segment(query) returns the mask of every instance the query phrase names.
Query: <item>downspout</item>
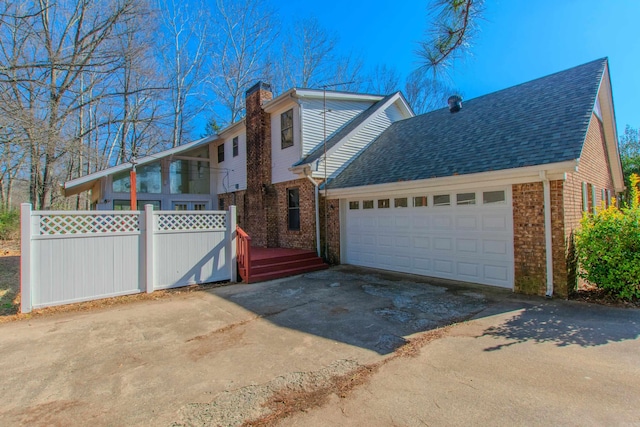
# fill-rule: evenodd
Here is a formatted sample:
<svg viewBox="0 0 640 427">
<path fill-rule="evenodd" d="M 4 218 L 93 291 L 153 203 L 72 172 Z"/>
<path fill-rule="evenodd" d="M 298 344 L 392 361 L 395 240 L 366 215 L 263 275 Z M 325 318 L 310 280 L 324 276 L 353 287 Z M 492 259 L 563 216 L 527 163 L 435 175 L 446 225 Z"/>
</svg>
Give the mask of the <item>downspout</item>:
<svg viewBox="0 0 640 427">
<path fill-rule="evenodd" d="M 544 205 L 545 236 L 546 260 L 546 298 L 552 298 L 554 289 L 553 278 L 552 230 L 551 205 L 551 200 L 550 183 L 545 171 L 541 171 L 540 174 L 543 183 Z"/>
<path fill-rule="evenodd" d="M 315 206 L 315 224 L 316 232 L 317 254 L 319 258 L 321 255 L 320 234 L 319 211 L 319 184 L 312 178 L 310 174 L 308 174 L 309 168 L 305 168 L 304 171 L 305 176 L 311 181 L 314 186 Z"/>
</svg>

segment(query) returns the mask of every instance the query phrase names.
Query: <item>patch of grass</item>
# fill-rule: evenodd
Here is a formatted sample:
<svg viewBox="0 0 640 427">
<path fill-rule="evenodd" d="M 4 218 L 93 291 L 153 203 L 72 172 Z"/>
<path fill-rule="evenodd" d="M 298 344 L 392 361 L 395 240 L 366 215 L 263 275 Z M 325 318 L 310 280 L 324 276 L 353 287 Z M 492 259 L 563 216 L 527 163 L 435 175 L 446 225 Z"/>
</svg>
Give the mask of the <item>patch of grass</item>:
<svg viewBox="0 0 640 427">
<path fill-rule="evenodd" d="M 20 272 L 20 257 L 19 252 L 0 248 L 0 316 L 5 316 L 19 313 Z"/>
</svg>

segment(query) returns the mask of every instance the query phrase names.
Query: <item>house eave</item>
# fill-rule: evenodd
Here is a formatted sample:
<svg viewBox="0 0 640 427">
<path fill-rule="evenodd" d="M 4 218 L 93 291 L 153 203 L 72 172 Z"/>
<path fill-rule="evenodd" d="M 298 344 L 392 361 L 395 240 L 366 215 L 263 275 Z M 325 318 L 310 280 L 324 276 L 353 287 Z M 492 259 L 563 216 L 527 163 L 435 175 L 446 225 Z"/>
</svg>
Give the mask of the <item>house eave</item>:
<svg viewBox="0 0 640 427">
<path fill-rule="evenodd" d="M 541 181 L 540 172 L 545 170 L 548 180 L 565 180 L 567 173 L 575 172 L 579 163 L 575 160 L 556 163 L 495 171 L 491 171 L 469 174 L 390 183 L 378 184 L 353 187 L 332 189 L 330 183 L 328 189 L 322 188 L 321 193 L 326 196 L 328 191 L 329 198 L 343 198 L 357 196 L 381 195 L 399 191 L 407 192 L 432 189 L 445 190 L 453 190 L 466 187 L 470 185 L 479 186 L 485 185 L 492 186 Z"/>
</svg>

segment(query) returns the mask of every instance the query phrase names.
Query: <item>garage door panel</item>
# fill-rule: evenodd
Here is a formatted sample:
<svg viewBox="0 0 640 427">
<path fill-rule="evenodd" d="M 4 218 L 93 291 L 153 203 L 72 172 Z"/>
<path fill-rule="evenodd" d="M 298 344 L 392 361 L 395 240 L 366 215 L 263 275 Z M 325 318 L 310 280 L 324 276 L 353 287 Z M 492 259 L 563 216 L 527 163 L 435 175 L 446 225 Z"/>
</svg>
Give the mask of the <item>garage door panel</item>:
<svg viewBox="0 0 640 427">
<path fill-rule="evenodd" d="M 397 236 L 395 239 L 395 247 L 398 248 L 405 248 L 410 249 L 411 247 L 411 240 L 410 236 Z"/>
<path fill-rule="evenodd" d="M 408 215 L 399 215 L 395 217 L 395 225 L 396 229 L 401 229 L 399 230 L 405 229 L 410 230 L 411 228 L 411 217 Z"/>
<path fill-rule="evenodd" d="M 438 251 L 440 251 L 451 252 L 453 248 L 452 238 L 446 237 L 434 237 L 433 240 L 433 248 Z"/>
<path fill-rule="evenodd" d="M 484 267 L 484 279 L 492 281 L 500 282 L 506 285 L 508 284 L 509 274 L 509 270 L 508 266 L 486 265 Z"/>
<path fill-rule="evenodd" d="M 483 254 L 488 255 L 495 255 L 508 256 L 508 244 L 506 240 L 497 240 L 487 239 L 482 241 L 483 247 Z"/>
<path fill-rule="evenodd" d="M 463 252 L 469 254 L 478 254 L 478 239 L 469 239 L 457 238 L 456 241 L 456 248 L 457 252 Z"/>
<path fill-rule="evenodd" d="M 412 267 L 416 272 L 420 272 L 424 274 L 427 273 L 431 273 L 432 269 L 431 268 L 431 260 L 427 258 L 425 258 L 413 257 L 412 262 Z"/>
<path fill-rule="evenodd" d="M 508 231 L 508 225 L 509 221 L 507 219 L 506 215 L 492 215 L 482 215 L 482 230 L 487 231 Z"/>
<path fill-rule="evenodd" d="M 379 235 L 377 239 L 377 243 L 379 247 L 393 247 L 394 236 L 392 235 Z"/>
<path fill-rule="evenodd" d="M 456 265 L 457 269 L 457 273 L 459 276 L 463 276 L 470 280 L 476 281 L 476 280 L 480 279 L 480 269 L 481 269 L 480 265 L 476 263 L 466 262 L 458 262 Z"/>
<path fill-rule="evenodd" d="M 446 230 L 452 230 L 453 228 L 453 224 L 452 217 L 448 215 L 434 215 L 433 218 L 433 226 L 435 229 Z"/>
<path fill-rule="evenodd" d="M 512 209 L 510 205 L 484 205 L 480 203 L 475 205 L 431 206 L 423 207 L 356 209 L 346 211 L 345 262 L 353 264 L 397 271 L 513 288 L 513 250 Z M 389 195 L 389 198 L 405 196 Z"/>
<path fill-rule="evenodd" d="M 411 218 L 412 227 L 414 231 L 429 230 L 430 228 L 431 217 L 425 215 L 413 214 Z"/>
<path fill-rule="evenodd" d="M 464 215 L 466 216 L 458 216 L 456 219 L 456 229 L 459 230 L 473 231 L 478 230 L 478 218 L 475 216 L 470 216 Z"/>
<path fill-rule="evenodd" d="M 434 259 L 433 262 L 433 271 L 438 273 L 442 273 L 450 275 L 452 275 L 454 271 L 454 265 L 453 261 L 444 259 Z"/>
<path fill-rule="evenodd" d="M 410 256 L 406 256 L 396 255 L 395 258 L 395 266 L 396 266 L 403 269 L 403 271 L 410 272 L 410 268 L 412 264 L 412 260 Z"/>
<path fill-rule="evenodd" d="M 430 239 L 429 237 L 421 236 L 414 236 L 413 238 L 413 242 L 414 248 L 419 249 L 429 249 L 430 247 Z"/>
</svg>

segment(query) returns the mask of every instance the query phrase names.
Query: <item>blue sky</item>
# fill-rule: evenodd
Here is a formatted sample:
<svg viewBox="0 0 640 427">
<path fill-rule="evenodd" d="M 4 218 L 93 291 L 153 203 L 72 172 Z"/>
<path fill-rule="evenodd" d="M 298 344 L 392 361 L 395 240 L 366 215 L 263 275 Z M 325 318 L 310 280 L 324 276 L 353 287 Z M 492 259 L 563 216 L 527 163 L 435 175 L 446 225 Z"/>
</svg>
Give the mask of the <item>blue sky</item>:
<svg viewBox="0 0 640 427">
<path fill-rule="evenodd" d="M 640 110 L 637 104 L 640 100 L 640 0 L 486 0 L 484 18 L 480 25 L 480 31 L 469 54 L 456 64 L 451 76 L 453 87 L 457 87 L 468 99 L 488 93 L 607 56 L 609 60 L 618 129 L 621 134 L 627 124 L 640 128 Z M 381 64 L 394 65 L 404 76 L 417 66 L 416 42 L 423 38 L 427 27 L 426 0 L 325 0 L 321 2 L 295 0 L 276 6 L 283 21 L 300 17 L 316 16 L 325 28 L 336 33 L 340 39 L 340 48 L 362 56 L 367 67 Z"/>
</svg>

